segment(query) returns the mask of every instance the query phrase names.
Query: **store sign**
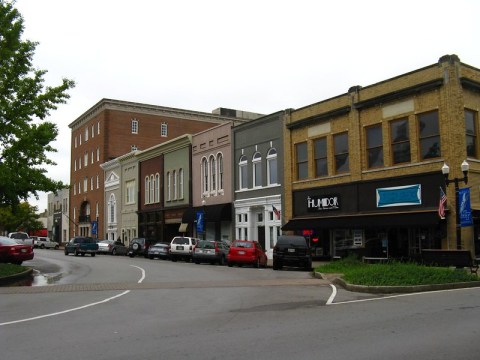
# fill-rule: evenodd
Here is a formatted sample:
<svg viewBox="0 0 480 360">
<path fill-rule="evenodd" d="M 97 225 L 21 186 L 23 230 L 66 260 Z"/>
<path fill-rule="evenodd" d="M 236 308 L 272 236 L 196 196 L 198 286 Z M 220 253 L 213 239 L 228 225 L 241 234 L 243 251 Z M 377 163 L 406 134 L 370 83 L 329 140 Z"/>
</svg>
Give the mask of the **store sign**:
<svg viewBox="0 0 480 360">
<path fill-rule="evenodd" d="M 421 205 L 421 187 L 420 183 L 415 185 L 404 186 L 384 188 L 380 188 L 376 190 L 376 197 L 377 207 L 405 206 L 417 205 Z"/>
<path fill-rule="evenodd" d="M 319 197 L 315 196 L 310 197 L 309 195 L 307 198 L 307 210 L 310 212 L 314 212 L 328 210 L 336 210 L 340 209 L 340 199 L 338 195 L 331 195 L 329 196 L 323 196 Z"/>
</svg>

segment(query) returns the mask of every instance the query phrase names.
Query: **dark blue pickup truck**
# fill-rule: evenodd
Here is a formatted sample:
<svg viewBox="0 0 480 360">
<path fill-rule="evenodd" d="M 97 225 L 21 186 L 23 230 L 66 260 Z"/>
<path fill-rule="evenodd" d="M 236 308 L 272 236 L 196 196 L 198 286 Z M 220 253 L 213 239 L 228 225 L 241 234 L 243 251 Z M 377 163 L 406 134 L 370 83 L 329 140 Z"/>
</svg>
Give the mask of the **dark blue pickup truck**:
<svg viewBox="0 0 480 360">
<path fill-rule="evenodd" d="M 65 245 L 64 252 L 66 256 L 72 253 L 76 256 L 80 255 L 83 256 L 86 254 L 90 254 L 93 258 L 95 256 L 98 249 L 98 245 L 95 239 L 90 237 L 74 237 Z"/>
</svg>

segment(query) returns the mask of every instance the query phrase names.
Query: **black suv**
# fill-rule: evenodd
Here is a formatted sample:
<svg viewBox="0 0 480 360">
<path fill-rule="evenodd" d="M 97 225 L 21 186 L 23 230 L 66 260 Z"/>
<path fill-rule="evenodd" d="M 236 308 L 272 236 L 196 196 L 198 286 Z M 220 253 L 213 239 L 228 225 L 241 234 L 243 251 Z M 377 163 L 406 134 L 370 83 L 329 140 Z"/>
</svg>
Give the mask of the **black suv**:
<svg viewBox="0 0 480 360">
<path fill-rule="evenodd" d="M 146 239 L 147 238 L 135 238 L 130 241 L 130 242 L 128 250 L 128 256 L 133 257 L 137 255 L 141 255 L 145 257 L 146 258 L 148 258 L 148 249 L 152 243 L 156 242 L 155 241 Z"/>
<path fill-rule="evenodd" d="M 306 270 L 310 271 L 312 267 L 311 249 L 306 239 L 302 236 L 280 236 L 277 240 L 277 242 L 273 250 L 273 269 L 276 270 L 282 269 L 284 265 L 286 266 L 301 267 Z"/>
</svg>

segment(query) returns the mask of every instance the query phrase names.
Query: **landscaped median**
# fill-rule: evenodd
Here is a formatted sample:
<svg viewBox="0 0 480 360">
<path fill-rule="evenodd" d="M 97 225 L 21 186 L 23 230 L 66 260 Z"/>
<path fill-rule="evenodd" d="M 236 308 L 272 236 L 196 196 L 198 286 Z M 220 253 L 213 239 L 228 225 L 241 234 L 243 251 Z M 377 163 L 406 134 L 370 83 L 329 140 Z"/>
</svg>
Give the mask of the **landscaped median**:
<svg viewBox="0 0 480 360">
<path fill-rule="evenodd" d="M 5 285 L 11 284 L 24 279 L 30 277 L 34 269 L 28 267 L 17 265 L 5 263 L 0 263 L 0 286 Z"/>
<path fill-rule="evenodd" d="M 471 274 L 463 269 L 444 268 L 420 265 L 413 263 L 394 262 L 383 264 L 366 264 L 354 257 L 349 257 L 344 259 L 316 267 L 315 272 L 316 276 L 328 279 L 337 284 L 351 291 L 377 293 L 402 293 L 426 291 L 480 286 L 479 278 L 475 274 Z"/>
</svg>

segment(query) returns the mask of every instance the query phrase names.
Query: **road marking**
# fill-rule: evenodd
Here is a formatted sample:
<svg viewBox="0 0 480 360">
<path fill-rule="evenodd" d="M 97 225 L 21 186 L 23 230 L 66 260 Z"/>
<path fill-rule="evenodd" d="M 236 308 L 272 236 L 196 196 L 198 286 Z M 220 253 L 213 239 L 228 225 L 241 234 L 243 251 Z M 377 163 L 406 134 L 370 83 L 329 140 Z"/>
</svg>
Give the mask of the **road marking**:
<svg viewBox="0 0 480 360">
<path fill-rule="evenodd" d="M 334 299 L 335 299 L 337 293 L 337 289 L 336 289 L 335 285 L 331 284 L 330 285 L 332 289 L 332 293 L 326 303 L 326 305 L 330 305 L 332 304 Z"/>
<path fill-rule="evenodd" d="M 0 326 L 4 326 L 9 325 L 36 320 L 44 318 L 56 316 L 76 311 L 84 309 L 90 307 L 106 303 L 112 300 L 116 299 L 129 293 L 132 290 L 128 290 L 116 295 L 97 302 L 92 303 L 88 304 L 78 307 L 58 312 L 47 314 L 29 318 L 18 320 L 8 322 L 0 323 Z M 141 278 L 137 281 L 140 283 L 145 279 L 145 271 L 143 268 L 133 265 L 129 265 L 136 268 L 140 270 L 142 274 Z"/>
</svg>

